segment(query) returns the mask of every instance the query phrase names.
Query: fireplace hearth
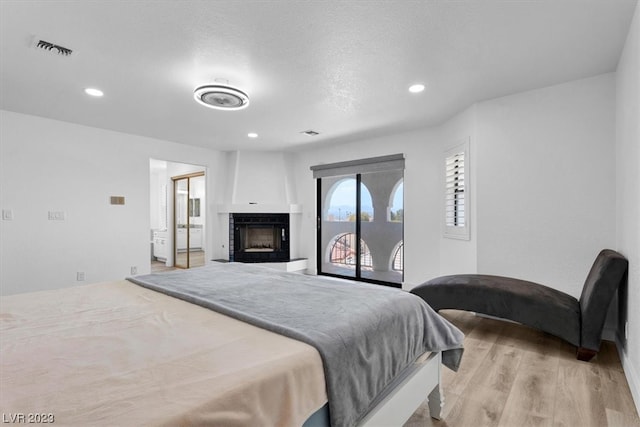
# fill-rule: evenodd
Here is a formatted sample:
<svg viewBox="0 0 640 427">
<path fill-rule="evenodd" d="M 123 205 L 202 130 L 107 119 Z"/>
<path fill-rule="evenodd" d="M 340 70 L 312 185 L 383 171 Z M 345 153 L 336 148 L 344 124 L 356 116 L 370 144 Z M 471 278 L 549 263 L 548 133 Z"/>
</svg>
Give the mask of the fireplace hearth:
<svg viewBox="0 0 640 427">
<path fill-rule="evenodd" d="M 286 262 L 290 260 L 289 241 L 289 214 L 271 213 L 232 213 L 229 215 L 230 227 L 229 261 L 234 262 Z"/>
</svg>

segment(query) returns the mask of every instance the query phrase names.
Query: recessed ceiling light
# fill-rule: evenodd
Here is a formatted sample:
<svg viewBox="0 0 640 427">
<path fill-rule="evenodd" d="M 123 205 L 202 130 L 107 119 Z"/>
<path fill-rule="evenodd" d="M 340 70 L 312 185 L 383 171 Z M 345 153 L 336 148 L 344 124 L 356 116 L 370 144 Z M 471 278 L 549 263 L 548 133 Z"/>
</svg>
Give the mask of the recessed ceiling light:
<svg viewBox="0 0 640 427">
<path fill-rule="evenodd" d="M 105 94 L 102 91 L 96 88 L 85 88 L 84 91 L 86 94 L 95 97 L 101 97 Z"/>
<path fill-rule="evenodd" d="M 236 110 L 246 108 L 249 104 L 249 97 L 246 93 L 228 85 L 218 84 L 200 86 L 194 90 L 194 98 L 200 104 L 210 108 L 225 110 Z"/>
<path fill-rule="evenodd" d="M 246 135 L 250 138 L 257 138 L 258 136 L 258 134 L 253 132 L 249 133 Z"/>
<path fill-rule="evenodd" d="M 419 93 L 423 91 L 424 91 L 425 87 L 423 84 L 415 84 L 409 87 L 409 91 L 412 93 Z"/>
</svg>

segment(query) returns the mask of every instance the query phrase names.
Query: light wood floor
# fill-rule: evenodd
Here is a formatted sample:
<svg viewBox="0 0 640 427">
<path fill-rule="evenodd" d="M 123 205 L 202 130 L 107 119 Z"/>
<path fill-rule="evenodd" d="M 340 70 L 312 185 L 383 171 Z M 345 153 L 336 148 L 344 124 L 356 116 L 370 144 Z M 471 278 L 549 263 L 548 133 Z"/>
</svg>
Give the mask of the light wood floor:
<svg viewBox="0 0 640 427">
<path fill-rule="evenodd" d="M 191 249 L 189 253 L 189 262 L 190 268 L 198 267 L 205 265 L 204 256 L 205 252 L 201 250 L 195 250 Z M 187 252 L 178 252 L 175 259 L 176 265 L 180 265 L 185 266 L 187 265 Z"/>
<path fill-rule="evenodd" d="M 205 264 L 205 252 L 200 250 L 194 251 L 192 250 L 190 254 L 190 267 L 192 268 L 206 265 Z M 177 268 L 175 267 L 167 267 L 165 263 L 155 260 L 151 262 L 151 272 L 155 273 L 174 270 Z M 176 261 L 182 265 L 186 265 L 186 253 L 179 253 Z"/>
<path fill-rule="evenodd" d="M 445 310 L 440 313 L 465 332 L 465 351 L 459 371 L 455 373 L 444 367 L 442 382 L 445 399 L 444 421 L 431 420 L 426 402 L 421 406 L 404 427 L 444 426 L 451 427 L 475 427 L 490 426 L 513 427 L 536 426 L 565 427 L 638 427 L 640 423 L 614 342 L 604 341 L 600 352 L 594 361 L 588 363 L 575 360 L 575 348 L 555 337 L 521 325 L 480 317 L 463 311 Z"/>
<path fill-rule="evenodd" d="M 167 267 L 165 263 L 160 261 L 155 260 L 151 262 L 151 273 L 155 273 L 174 270 L 177 268 L 173 267 Z"/>
</svg>

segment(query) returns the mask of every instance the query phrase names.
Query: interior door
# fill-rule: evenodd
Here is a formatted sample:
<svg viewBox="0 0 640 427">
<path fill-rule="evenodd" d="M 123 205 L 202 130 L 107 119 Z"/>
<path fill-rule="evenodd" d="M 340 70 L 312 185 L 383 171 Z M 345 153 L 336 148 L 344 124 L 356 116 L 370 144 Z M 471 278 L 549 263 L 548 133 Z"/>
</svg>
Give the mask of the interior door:
<svg viewBox="0 0 640 427">
<path fill-rule="evenodd" d="M 196 173 L 172 178 L 174 186 L 174 266 L 180 268 L 190 268 L 204 265 L 204 195 L 205 173 Z"/>
</svg>

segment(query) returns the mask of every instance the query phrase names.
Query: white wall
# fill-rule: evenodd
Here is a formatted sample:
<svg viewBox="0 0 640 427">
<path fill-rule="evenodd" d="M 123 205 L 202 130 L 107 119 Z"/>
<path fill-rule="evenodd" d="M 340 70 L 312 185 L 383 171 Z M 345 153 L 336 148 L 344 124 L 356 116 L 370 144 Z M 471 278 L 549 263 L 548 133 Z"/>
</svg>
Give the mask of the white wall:
<svg viewBox="0 0 640 427">
<path fill-rule="evenodd" d="M 150 162 L 150 227 L 154 230 L 166 230 L 168 227 L 167 215 L 168 217 L 168 209 L 166 204 L 167 196 L 167 188 L 165 188 L 167 184 L 167 162 L 151 159 Z"/>
<path fill-rule="evenodd" d="M 469 142 L 469 150 L 468 157 L 465 161 L 466 190 L 465 199 L 468 210 L 466 220 L 469 228 L 470 236 L 469 240 L 463 240 L 440 237 L 440 262 L 439 275 L 470 273 L 477 273 L 477 245 L 478 245 L 476 220 L 477 216 L 476 176 L 477 166 L 476 151 L 477 139 L 476 130 L 477 114 L 475 105 L 444 123 L 440 128 L 439 144 L 444 152 L 465 142 Z M 442 228 L 444 222 L 444 210 L 445 167 L 444 158 L 440 157 L 438 175 L 440 189 L 439 219 Z"/>
<path fill-rule="evenodd" d="M 616 110 L 617 114 L 616 129 L 617 189 L 616 194 L 617 226 L 616 238 L 618 250 L 628 258 L 629 262 L 628 286 L 622 291 L 626 298 L 621 298 L 622 325 L 619 329 L 618 343 L 624 368 L 637 408 L 640 413 L 640 309 L 640 235 L 640 61 L 640 7 L 636 6 L 635 12 L 630 31 L 617 69 L 616 88 Z M 628 321 L 628 339 L 624 338 L 624 320 Z"/>
<path fill-rule="evenodd" d="M 588 270 L 601 248 L 615 248 L 615 152 L 614 148 L 615 126 L 615 74 L 606 74 L 599 76 L 483 102 L 477 105 L 476 181 L 478 254 L 478 272 L 517 277 L 545 284 L 579 298 Z"/>
<path fill-rule="evenodd" d="M 227 153 L 228 163 L 230 167 L 227 179 L 228 185 L 225 203 L 246 204 L 250 203 L 265 204 L 295 204 L 295 189 L 294 182 L 290 173 L 290 154 L 279 152 L 247 151 L 237 151 Z"/>
<path fill-rule="evenodd" d="M 615 158 L 614 147 L 615 125 L 615 74 L 605 75 L 478 103 L 438 127 L 338 145 L 310 149 L 298 154 L 297 167 L 299 194 L 305 209 L 304 242 L 303 255 L 315 261 L 315 185 L 308 167 L 312 165 L 403 152 L 406 157 L 405 184 L 405 290 L 438 275 L 475 272 L 512 276 L 543 283 L 579 298 L 589 267 L 600 249 L 615 246 Z M 442 238 L 444 151 L 465 140 L 470 141 L 470 241 Z"/>
<path fill-rule="evenodd" d="M 200 164 L 208 168 L 208 200 L 214 200 L 221 191 L 220 181 L 215 175 L 224 175 L 224 155 L 215 151 L 109 131 L 5 111 L 0 111 L 0 207 L 13 212 L 14 219 L 0 221 L 0 292 L 4 295 L 123 278 L 129 275 L 131 266 L 137 266 L 139 273 L 149 272 L 150 253 L 150 182 L 149 159 L 153 158 Z M 64 221 L 47 220 L 47 211 L 62 211 L 67 215 Z M 125 206 L 109 205 L 109 196 L 126 197 Z M 85 282 L 77 282 L 75 274 L 80 271 L 85 273 Z M 209 203 L 207 214 L 210 219 L 215 212 Z M 208 253 L 217 256 L 209 244 Z"/>
</svg>

